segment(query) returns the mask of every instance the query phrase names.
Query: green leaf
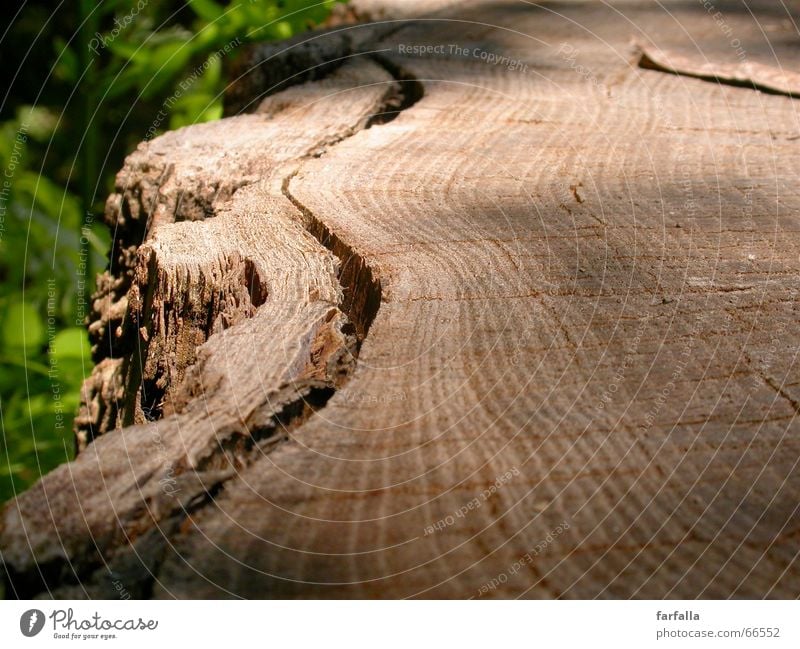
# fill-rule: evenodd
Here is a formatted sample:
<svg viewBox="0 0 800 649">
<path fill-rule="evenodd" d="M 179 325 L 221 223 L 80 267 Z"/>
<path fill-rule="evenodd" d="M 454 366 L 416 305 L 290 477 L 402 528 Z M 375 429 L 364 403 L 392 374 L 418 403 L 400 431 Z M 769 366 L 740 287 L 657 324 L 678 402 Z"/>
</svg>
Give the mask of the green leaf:
<svg viewBox="0 0 800 649">
<path fill-rule="evenodd" d="M 141 47 L 142 43 L 131 42 L 127 42 L 121 39 L 109 40 L 108 48 L 114 55 L 122 59 L 127 60 L 145 59 L 148 55 L 147 47 Z"/>
<path fill-rule="evenodd" d="M 56 57 L 56 61 L 54 69 L 54 76 L 58 79 L 72 85 L 76 83 L 80 75 L 80 67 L 77 55 L 73 48 L 69 47 L 66 40 L 61 37 L 54 38 L 54 49 Z"/>
<path fill-rule="evenodd" d="M 189 0 L 189 4 L 195 13 L 201 18 L 209 22 L 213 22 L 223 15 L 224 11 L 222 7 L 221 7 L 211 0 Z"/>
<path fill-rule="evenodd" d="M 46 333 L 44 324 L 37 310 L 32 304 L 25 302 L 18 302 L 10 305 L 3 321 L 3 345 L 7 348 L 18 348 L 31 349 L 41 346 L 44 342 Z"/>
<path fill-rule="evenodd" d="M 56 335 L 51 344 L 52 359 L 51 364 L 54 371 L 50 376 L 56 380 L 61 387 L 61 398 L 64 409 L 72 413 L 77 408 L 80 385 L 91 370 L 91 351 L 86 331 L 79 327 L 72 327 L 63 330 Z"/>
<path fill-rule="evenodd" d="M 60 332 L 56 335 L 51 344 L 52 352 L 58 361 L 71 360 L 75 359 L 88 361 L 91 351 L 86 332 L 83 328 L 77 327 L 71 327 Z"/>
<path fill-rule="evenodd" d="M 31 199 L 36 205 L 49 219 L 53 225 L 52 234 L 54 235 L 57 227 L 77 229 L 80 222 L 81 211 L 78 199 L 70 193 L 62 186 L 43 175 L 39 175 L 33 172 L 27 172 L 18 176 L 15 185 L 15 190 Z"/>
<path fill-rule="evenodd" d="M 26 105 L 18 108 L 17 113 L 17 118 L 20 124 L 24 126 L 27 133 L 36 140 L 42 142 L 46 142 L 50 139 L 54 132 L 58 121 L 58 117 L 55 112 L 47 108 Z"/>
</svg>

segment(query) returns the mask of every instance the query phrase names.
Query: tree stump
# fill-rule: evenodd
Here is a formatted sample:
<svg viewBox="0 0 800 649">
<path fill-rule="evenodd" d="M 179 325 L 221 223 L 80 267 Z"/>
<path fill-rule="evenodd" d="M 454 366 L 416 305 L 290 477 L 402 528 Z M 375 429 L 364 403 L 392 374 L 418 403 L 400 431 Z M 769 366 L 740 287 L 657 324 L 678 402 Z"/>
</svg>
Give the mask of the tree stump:
<svg viewBox="0 0 800 649">
<path fill-rule="evenodd" d="M 119 582 L 136 597 L 531 597 L 798 597 L 800 471 L 797 292 L 800 288 L 800 136 L 797 32 L 780 3 L 715 1 L 711 10 L 703 2 L 529 3 L 520 2 L 356 3 L 374 24 L 346 24 L 254 51 L 232 84 L 228 118 L 179 130 L 142 144 L 129 156 L 105 211 L 115 236 L 109 270 L 102 276 L 90 328 L 98 365 L 84 388 L 76 461 L 58 468 L 6 507 L 0 520 L 0 545 L 9 595 L 115 598 Z"/>
</svg>

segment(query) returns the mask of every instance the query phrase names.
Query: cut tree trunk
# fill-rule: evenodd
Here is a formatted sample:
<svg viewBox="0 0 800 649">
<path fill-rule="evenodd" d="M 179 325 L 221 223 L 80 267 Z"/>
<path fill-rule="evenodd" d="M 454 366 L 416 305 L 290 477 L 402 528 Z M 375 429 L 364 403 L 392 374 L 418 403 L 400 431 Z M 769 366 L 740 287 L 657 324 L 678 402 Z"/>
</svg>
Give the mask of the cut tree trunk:
<svg viewBox="0 0 800 649">
<path fill-rule="evenodd" d="M 98 365 L 84 388 L 76 461 L 57 469 L 3 510 L 0 543 L 9 595 L 115 598 L 119 584 L 138 597 L 800 597 L 800 451 L 797 293 L 800 288 L 800 123 L 795 93 L 800 52 L 796 27 L 779 3 L 701 2 L 540 3 L 510 2 L 354 3 L 377 24 L 343 25 L 278 46 L 255 47 L 232 85 L 226 119 L 175 131 L 139 146 L 120 173 L 105 215 L 116 236 L 109 271 L 102 276 L 90 327 Z"/>
</svg>

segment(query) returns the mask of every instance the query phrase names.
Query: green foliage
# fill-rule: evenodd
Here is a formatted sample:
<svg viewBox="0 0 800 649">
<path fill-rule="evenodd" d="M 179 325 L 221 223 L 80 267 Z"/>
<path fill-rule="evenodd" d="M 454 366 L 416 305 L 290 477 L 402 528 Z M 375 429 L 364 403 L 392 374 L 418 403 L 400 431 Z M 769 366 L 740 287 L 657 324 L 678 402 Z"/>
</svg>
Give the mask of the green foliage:
<svg viewBox="0 0 800 649">
<path fill-rule="evenodd" d="M 43 344 L 45 337 L 45 326 L 35 306 L 27 302 L 14 302 L 7 306 L 2 328 L 4 348 L 10 352 L 23 353 L 28 350 L 38 348 Z"/>
<path fill-rule="evenodd" d="M 102 34 L 94 33 L 88 44 L 92 56 L 99 61 L 96 80 L 98 105 L 115 102 L 121 97 L 154 118 L 167 99 L 176 96 L 176 103 L 166 106 L 170 114 L 169 127 L 173 128 L 221 117 L 223 82 L 221 59 L 236 55 L 240 46 L 248 42 L 287 38 L 325 19 L 337 0 L 238 0 L 225 5 L 209 0 L 188 0 L 187 5 L 132 0 L 128 2 L 107 2 L 94 9 L 93 18 L 112 22 L 113 28 Z M 57 72 L 63 80 L 77 84 L 85 70 L 81 69 L 79 52 L 61 42 Z"/>
<path fill-rule="evenodd" d="M 286 38 L 324 20 L 336 0 L 238 0 L 225 4 L 212 0 L 157 2 L 153 0 L 79 0 L 48 21 L 51 4 L 43 1 L 28 3 L 10 29 L 10 42 L 25 43 L 46 33 L 53 49 L 51 58 L 20 60 L 23 71 L 38 87 L 29 92 L 11 87 L 0 125 L 0 422 L 0 503 L 28 486 L 42 474 L 72 457 L 72 421 L 78 405 L 80 385 L 92 368 L 88 339 L 82 322 L 93 287 L 93 271 L 103 267 L 110 239 L 98 216 L 122 159 L 138 142 L 168 129 L 221 117 L 226 62 L 233 60 L 246 42 Z M 35 48 L 48 46 L 40 40 Z"/>
<path fill-rule="evenodd" d="M 17 110 L 17 117 L 0 124 L 0 165 L 3 174 L 0 183 L 0 356 L 0 426 L 4 440 L 0 448 L 0 500 L 6 499 L 38 478 L 41 473 L 70 458 L 72 447 L 72 419 L 78 404 L 79 389 L 85 372 L 91 365 L 88 341 L 85 330 L 74 322 L 75 303 L 80 297 L 76 293 L 81 271 L 79 244 L 82 213 L 80 202 L 66 187 L 40 173 L 47 144 L 56 133 L 57 116 L 53 110 L 23 106 Z M 95 244 L 90 254 L 99 266 L 108 244 L 107 236 L 100 230 L 88 237 Z"/>
</svg>

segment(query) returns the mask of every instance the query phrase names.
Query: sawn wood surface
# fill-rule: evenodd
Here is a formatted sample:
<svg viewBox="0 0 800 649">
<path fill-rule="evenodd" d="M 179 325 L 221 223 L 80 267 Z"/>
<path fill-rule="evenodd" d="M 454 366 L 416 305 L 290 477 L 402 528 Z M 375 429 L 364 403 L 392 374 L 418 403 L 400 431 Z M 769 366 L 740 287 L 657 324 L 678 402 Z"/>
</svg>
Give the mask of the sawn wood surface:
<svg viewBox="0 0 800 649">
<path fill-rule="evenodd" d="M 355 2 L 377 26 L 347 23 L 296 40 L 304 65 L 344 48 L 341 60 L 277 93 L 263 86 L 270 73 L 234 79 L 237 115 L 172 132 L 141 145 L 128 159 L 105 211 L 115 237 L 110 269 L 101 279 L 90 329 L 99 363 L 85 387 L 78 434 L 81 453 L 6 507 L 0 520 L 0 545 L 9 595 L 115 598 L 119 582 L 136 597 L 579 598 L 797 597 L 800 593 L 800 442 L 798 370 L 800 263 L 800 122 L 796 97 L 759 91 L 765 78 L 792 85 L 800 59 L 797 28 L 779 2 L 685 2 Z"/>
</svg>

